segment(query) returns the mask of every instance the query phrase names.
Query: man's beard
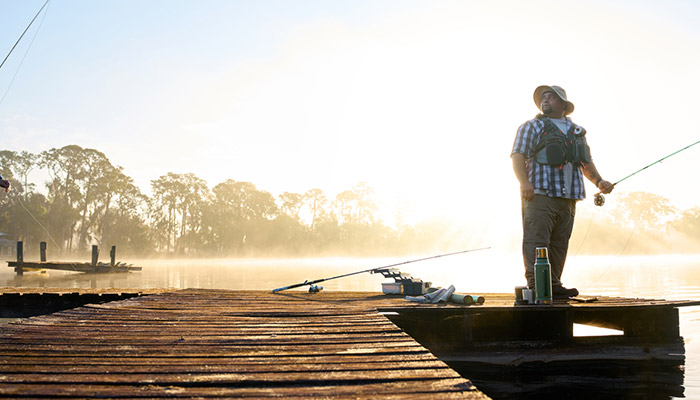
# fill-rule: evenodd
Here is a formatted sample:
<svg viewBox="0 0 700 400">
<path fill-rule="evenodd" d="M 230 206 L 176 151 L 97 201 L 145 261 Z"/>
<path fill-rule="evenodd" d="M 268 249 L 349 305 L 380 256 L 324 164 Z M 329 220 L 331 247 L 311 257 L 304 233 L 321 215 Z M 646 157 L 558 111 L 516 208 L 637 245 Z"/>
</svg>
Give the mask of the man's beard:
<svg viewBox="0 0 700 400">
<path fill-rule="evenodd" d="M 548 115 L 546 114 L 551 114 L 553 110 L 551 106 L 552 105 L 547 104 L 543 104 L 541 108 L 543 114 Z"/>
</svg>

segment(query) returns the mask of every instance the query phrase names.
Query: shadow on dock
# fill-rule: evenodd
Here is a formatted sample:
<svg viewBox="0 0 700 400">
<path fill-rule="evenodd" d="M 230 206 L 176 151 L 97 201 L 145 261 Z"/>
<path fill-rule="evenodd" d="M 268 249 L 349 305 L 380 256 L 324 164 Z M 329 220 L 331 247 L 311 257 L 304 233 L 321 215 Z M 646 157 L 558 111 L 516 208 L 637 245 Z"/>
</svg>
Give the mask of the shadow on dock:
<svg viewBox="0 0 700 400">
<path fill-rule="evenodd" d="M 596 361 L 574 361 L 543 363 L 537 362 L 510 367 L 455 361 L 446 363 L 461 375 L 468 378 L 483 392 L 494 399 L 536 399 L 540 400 L 557 399 L 664 399 L 684 397 L 684 363 L 617 360 L 600 360 Z"/>
</svg>

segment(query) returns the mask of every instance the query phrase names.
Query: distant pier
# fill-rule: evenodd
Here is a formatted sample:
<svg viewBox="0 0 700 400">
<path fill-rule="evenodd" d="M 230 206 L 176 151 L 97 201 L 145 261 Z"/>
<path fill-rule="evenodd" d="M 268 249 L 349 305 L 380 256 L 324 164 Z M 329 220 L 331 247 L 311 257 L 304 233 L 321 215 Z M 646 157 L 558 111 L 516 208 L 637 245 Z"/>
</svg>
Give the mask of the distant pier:
<svg viewBox="0 0 700 400">
<path fill-rule="evenodd" d="M 50 262 L 46 261 L 46 242 L 41 242 L 40 247 L 40 261 L 25 261 L 24 257 L 23 242 L 17 241 L 17 257 L 16 261 L 8 261 L 8 267 L 13 267 L 18 276 L 22 276 L 25 271 L 58 270 L 86 273 L 120 273 L 142 271 L 141 267 L 134 266 L 126 263 L 116 262 L 116 246 L 112 246 L 110 253 L 110 263 L 105 263 L 99 262 L 99 248 L 95 245 L 92 246 L 92 257 L 91 262 Z"/>
</svg>

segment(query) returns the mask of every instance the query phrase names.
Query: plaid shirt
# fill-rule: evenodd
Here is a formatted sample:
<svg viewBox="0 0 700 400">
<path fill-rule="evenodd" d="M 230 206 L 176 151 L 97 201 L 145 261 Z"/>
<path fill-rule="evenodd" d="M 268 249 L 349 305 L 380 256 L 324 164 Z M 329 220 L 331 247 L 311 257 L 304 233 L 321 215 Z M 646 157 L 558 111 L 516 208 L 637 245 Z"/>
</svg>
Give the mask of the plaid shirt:
<svg viewBox="0 0 700 400">
<path fill-rule="evenodd" d="M 572 193 L 566 193 L 564 171 L 562 167 L 558 166 L 546 165 L 540 164 L 534 160 L 535 155 L 534 150 L 538 143 L 543 132 L 544 122 L 536 118 L 523 123 L 518 129 L 511 154 L 519 153 L 525 156 L 529 181 L 533 186 L 536 194 L 542 194 L 552 197 L 557 197 L 580 200 L 585 198 L 585 191 L 583 179 L 583 174 L 579 165 L 574 165 L 572 183 Z M 567 131 L 573 123 L 567 116 Z"/>
</svg>

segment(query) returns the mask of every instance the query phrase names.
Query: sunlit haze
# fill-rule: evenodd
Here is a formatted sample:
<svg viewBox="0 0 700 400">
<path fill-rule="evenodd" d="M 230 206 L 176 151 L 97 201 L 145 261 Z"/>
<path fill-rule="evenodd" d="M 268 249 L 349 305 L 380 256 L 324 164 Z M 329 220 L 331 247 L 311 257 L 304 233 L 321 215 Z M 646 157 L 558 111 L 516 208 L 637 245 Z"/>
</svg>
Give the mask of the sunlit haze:
<svg viewBox="0 0 700 400">
<path fill-rule="evenodd" d="M 228 179 L 251 182 L 274 195 L 320 188 L 333 196 L 359 182 L 368 182 L 389 219 L 399 209 L 409 221 L 445 216 L 479 233 L 479 240 L 469 244 L 518 247 L 520 224 L 519 190 L 509 156 L 517 127 L 539 112 L 531 99 L 534 88 L 544 83 L 563 86 L 576 107 L 571 119 L 586 128 L 594 160 L 603 177 L 613 182 L 660 158 L 700 139 L 700 131 L 693 117 L 699 105 L 700 72 L 700 3 L 681 1 L 331 1 L 94 1 L 56 0 L 38 20 L 0 71 L 0 148 L 35 153 L 72 144 L 100 150 L 147 194 L 152 180 L 171 172 L 196 174 L 212 187 Z M 700 187 L 693 177 L 700 151 L 699 145 L 631 178 L 618 186 L 617 192 L 643 191 L 660 194 L 682 209 L 699 205 Z M 4 57 L 45 0 L 0 0 L 0 50 Z M 592 204 L 593 184 L 587 183 L 587 205 Z M 615 204 L 615 193 L 608 196 L 608 204 Z"/>
</svg>

